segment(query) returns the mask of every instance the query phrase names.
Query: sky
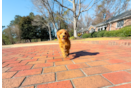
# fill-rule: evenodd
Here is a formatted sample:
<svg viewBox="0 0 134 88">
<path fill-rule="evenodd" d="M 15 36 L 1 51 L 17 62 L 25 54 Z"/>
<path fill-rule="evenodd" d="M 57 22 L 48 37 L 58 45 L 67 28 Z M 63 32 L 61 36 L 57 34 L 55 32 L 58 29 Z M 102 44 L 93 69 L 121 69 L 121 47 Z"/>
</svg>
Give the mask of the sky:
<svg viewBox="0 0 134 88">
<path fill-rule="evenodd" d="M 133 6 L 134 3 L 134 0 L 131 0 L 131 8 L 134 8 L 134 4 Z M 131 15 L 134 15 L 134 9 L 131 9 Z"/>
<path fill-rule="evenodd" d="M 36 15 L 39 14 L 36 10 L 35 12 L 34 6 L 31 1 L 32 0 L 2 0 L 2 26 L 5 26 L 9 25 L 11 20 L 14 20 L 15 15 L 25 16 L 29 15 L 30 12 L 32 12 Z"/>
<path fill-rule="evenodd" d="M 15 15 L 25 16 L 29 15 L 30 12 L 32 12 L 36 15 L 39 14 L 34 8 L 34 6 L 31 1 L 32 0 L 2 0 L 2 26 L 6 26 L 6 28 L 8 24 L 9 25 L 11 20 L 14 20 Z M 92 8 L 88 11 L 88 13 L 90 16 L 91 18 L 93 16 L 94 12 L 94 10 L 96 9 Z M 87 1 L 84 3 L 89 3 L 89 0 L 85 0 Z"/>
<path fill-rule="evenodd" d="M 31 0 L 2 0 L 2 26 L 6 26 L 9 25 L 11 20 L 14 20 L 15 15 L 25 16 L 29 15 L 30 12 L 33 12 L 35 15 L 39 13 L 37 12 L 36 12 L 32 3 Z"/>
</svg>

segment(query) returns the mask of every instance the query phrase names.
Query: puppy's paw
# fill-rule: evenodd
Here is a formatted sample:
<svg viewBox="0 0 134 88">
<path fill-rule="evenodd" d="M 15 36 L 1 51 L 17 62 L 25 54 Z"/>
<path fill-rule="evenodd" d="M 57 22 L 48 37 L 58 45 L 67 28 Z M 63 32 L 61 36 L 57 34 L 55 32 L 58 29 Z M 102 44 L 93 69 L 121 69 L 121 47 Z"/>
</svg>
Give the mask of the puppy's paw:
<svg viewBox="0 0 134 88">
<path fill-rule="evenodd" d="M 66 58 L 67 56 L 67 54 L 64 54 L 63 57 Z"/>
<path fill-rule="evenodd" d="M 66 55 L 69 56 L 69 54 Z"/>
<path fill-rule="evenodd" d="M 65 56 L 67 55 L 63 56 L 65 58 L 68 56 Z"/>
</svg>

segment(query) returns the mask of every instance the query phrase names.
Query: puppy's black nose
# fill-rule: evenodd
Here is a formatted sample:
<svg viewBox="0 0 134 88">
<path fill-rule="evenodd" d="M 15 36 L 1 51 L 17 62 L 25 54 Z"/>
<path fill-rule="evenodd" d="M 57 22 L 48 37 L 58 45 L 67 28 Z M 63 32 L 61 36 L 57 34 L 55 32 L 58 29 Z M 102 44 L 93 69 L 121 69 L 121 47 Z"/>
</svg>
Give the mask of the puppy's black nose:
<svg viewBox="0 0 134 88">
<path fill-rule="evenodd" d="M 65 37 L 64 35 L 63 37 Z"/>
</svg>

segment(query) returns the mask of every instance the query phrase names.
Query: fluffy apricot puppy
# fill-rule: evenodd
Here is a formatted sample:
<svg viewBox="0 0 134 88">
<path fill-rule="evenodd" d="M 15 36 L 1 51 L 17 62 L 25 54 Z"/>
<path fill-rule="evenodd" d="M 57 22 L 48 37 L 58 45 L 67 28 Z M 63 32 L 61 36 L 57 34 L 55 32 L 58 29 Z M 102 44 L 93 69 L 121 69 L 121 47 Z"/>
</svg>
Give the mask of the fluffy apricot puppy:
<svg viewBox="0 0 134 88">
<path fill-rule="evenodd" d="M 57 36 L 59 41 L 59 46 L 61 50 L 63 57 L 66 58 L 69 54 L 69 50 L 71 46 L 70 43 L 69 37 L 70 37 L 68 32 L 64 29 L 62 29 L 57 32 Z"/>
</svg>

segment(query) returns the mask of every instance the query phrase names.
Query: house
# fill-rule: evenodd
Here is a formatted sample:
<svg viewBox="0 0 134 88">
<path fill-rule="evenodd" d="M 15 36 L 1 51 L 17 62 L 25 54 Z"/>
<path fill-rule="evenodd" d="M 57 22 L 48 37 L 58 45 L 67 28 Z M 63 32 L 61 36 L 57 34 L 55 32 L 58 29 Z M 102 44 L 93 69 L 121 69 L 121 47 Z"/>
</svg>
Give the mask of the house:
<svg viewBox="0 0 134 88">
<path fill-rule="evenodd" d="M 81 28 L 82 29 L 77 32 L 79 34 L 89 33 L 89 29 L 87 28 Z"/>
<path fill-rule="evenodd" d="M 96 25 L 90 25 L 89 29 L 89 33 L 92 33 L 94 31 L 100 31 L 105 30 L 109 31 L 113 30 L 117 30 L 125 26 L 131 25 L 131 10 L 129 10 L 121 14 L 116 16 L 109 19 L 104 22 L 100 23 Z"/>
</svg>

